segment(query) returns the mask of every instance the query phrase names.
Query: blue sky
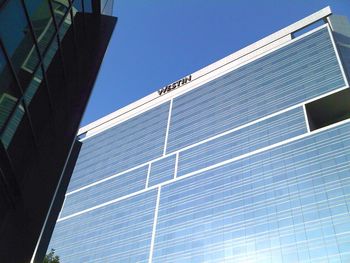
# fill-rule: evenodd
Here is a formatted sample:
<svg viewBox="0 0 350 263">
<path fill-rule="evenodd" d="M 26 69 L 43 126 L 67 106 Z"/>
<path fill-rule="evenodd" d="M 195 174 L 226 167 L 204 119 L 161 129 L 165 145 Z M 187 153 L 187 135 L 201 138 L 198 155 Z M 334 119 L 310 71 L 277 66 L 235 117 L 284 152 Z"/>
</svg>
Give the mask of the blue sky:
<svg viewBox="0 0 350 263">
<path fill-rule="evenodd" d="M 168 84 L 208 65 L 324 7 L 330 5 L 334 14 L 341 14 L 350 17 L 350 0 L 220 0 L 114 0 L 114 13 L 119 19 L 106 53 L 88 106 L 81 124 L 83 126 L 133 102 L 159 89 Z"/>
</svg>

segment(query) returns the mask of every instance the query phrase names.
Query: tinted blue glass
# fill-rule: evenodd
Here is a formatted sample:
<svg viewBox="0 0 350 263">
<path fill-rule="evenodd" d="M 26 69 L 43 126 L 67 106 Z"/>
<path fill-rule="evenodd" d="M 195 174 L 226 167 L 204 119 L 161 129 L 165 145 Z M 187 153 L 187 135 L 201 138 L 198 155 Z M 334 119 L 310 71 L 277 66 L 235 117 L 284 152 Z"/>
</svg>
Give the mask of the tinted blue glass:
<svg viewBox="0 0 350 263">
<path fill-rule="evenodd" d="M 63 209 L 61 213 L 61 218 L 69 215 L 83 210 L 109 201 L 140 190 L 144 189 L 146 181 L 148 169 L 148 165 L 147 165 L 116 177 L 98 184 L 82 190 L 71 194 L 67 196 L 64 205 Z"/>
<path fill-rule="evenodd" d="M 344 68 L 350 75 L 350 26 L 348 22 L 346 17 L 342 16 L 331 16 L 330 19 L 332 25 L 333 31 L 333 35 L 338 45 L 337 46 L 338 49 L 344 66 Z"/>
<path fill-rule="evenodd" d="M 184 175 L 190 172 L 195 171 L 231 158 L 233 158 L 273 144 L 302 134 L 307 132 L 303 109 L 300 107 L 270 118 L 247 127 L 217 138 L 184 151 L 181 151 L 179 157 L 178 176 Z"/>
<path fill-rule="evenodd" d="M 151 169 L 150 173 L 148 186 L 152 186 L 174 178 L 175 164 L 176 156 L 174 155 L 170 155 L 172 156 L 166 157 L 164 158 L 151 164 Z"/>
<path fill-rule="evenodd" d="M 170 183 L 161 185 L 159 210 L 155 209 L 158 190 L 145 191 L 147 173 L 149 169 L 148 187 L 174 179 L 176 154 L 162 156 L 168 118 L 169 102 L 152 109 L 85 140 L 69 187 L 70 191 L 77 190 L 68 194 L 59 222 L 55 229 L 49 249 L 54 247 L 62 262 L 147 262 L 150 255 L 153 221 L 157 219 L 152 262 L 245 262 L 310 262 L 350 262 L 350 122 L 307 134 L 303 107 L 296 108 L 255 123 L 243 128 L 239 126 L 345 85 L 326 29 L 322 29 L 273 52 L 183 95 L 174 98 L 168 148 L 170 153 L 179 149 L 179 164 L 177 172 L 179 176 L 216 164 L 217 167 L 188 177 L 183 176 Z M 233 128 L 237 130 L 203 143 L 202 140 Z M 218 166 L 220 162 L 239 156 L 235 161 Z M 196 142 L 200 144 L 185 150 L 181 148 Z M 297 140 L 284 142 L 299 135 L 303 135 Z M 133 198 L 124 196 L 135 192 Z M 263 151 L 252 152 L 267 146 Z M 88 188 L 78 189 L 92 183 Z M 127 172 L 136 166 L 142 167 Z M 160 212 L 155 219 L 155 210 Z"/>
<path fill-rule="evenodd" d="M 287 262 L 299 262 L 303 260 L 319 262 L 325 262 L 342 252 L 345 256 L 349 251 L 347 245 L 350 241 L 349 189 L 350 185 L 350 122 L 348 124 L 298 140 L 194 176 L 189 177 L 163 187 L 161 193 L 153 262 Z M 338 234 L 343 237 L 344 243 L 337 241 Z M 339 249 L 339 253 L 333 251 L 335 246 Z M 329 251 L 323 248 L 330 246 Z"/>
<path fill-rule="evenodd" d="M 162 155 L 163 153 L 169 106 L 169 103 L 165 103 L 115 126 L 84 141 L 67 191 L 71 191 L 123 171 L 144 163 Z"/>
<path fill-rule="evenodd" d="M 60 257 L 60 262 L 118 262 L 122 263 L 129 262 L 148 262 L 154 215 L 157 191 L 153 190 L 141 194 L 80 215 L 69 219 L 58 222 L 55 228 L 49 249 L 54 248 Z"/>
<path fill-rule="evenodd" d="M 233 71 L 182 95 L 174 99 L 167 149 L 168 153 L 212 136 L 262 117 L 332 90 L 345 86 L 344 82 L 327 29 L 325 28 L 309 35 Z"/>
</svg>

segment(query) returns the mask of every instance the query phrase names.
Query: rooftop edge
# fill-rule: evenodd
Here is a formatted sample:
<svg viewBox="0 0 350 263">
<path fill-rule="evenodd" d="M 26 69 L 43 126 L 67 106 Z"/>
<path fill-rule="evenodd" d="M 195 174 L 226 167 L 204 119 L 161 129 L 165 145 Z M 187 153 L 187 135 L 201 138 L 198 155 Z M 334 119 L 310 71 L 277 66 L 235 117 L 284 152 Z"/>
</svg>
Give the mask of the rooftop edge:
<svg viewBox="0 0 350 263">
<path fill-rule="evenodd" d="M 196 71 L 190 75 L 193 81 L 202 77 L 210 73 L 223 66 L 233 62 L 246 56 L 253 52 L 263 48 L 272 43 L 280 40 L 290 35 L 295 32 L 304 28 L 311 24 L 327 17 L 332 14 L 331 8 L 328 6 L 290 25 L 257 41 L 203 68 Z M 136 101 L 113 112 L 80 128 L 78 132 L 78 136 L 88 132 L 94 129 L 100 130 L 100 126 L 109 126 L 112 120 L 114 125 L 118 120 L 122 121 L 132 115 L 137 115 L 141 106 L 143 112 L 149 104 L 149 108 L 169 100 L 174 97 L 179 95 L 179 93 L 172 92 L 159 95 L 157 89 L 156 91 Z M 181 86 L 182 93 L 189 90 L 189 86 Z"/>
</svg>

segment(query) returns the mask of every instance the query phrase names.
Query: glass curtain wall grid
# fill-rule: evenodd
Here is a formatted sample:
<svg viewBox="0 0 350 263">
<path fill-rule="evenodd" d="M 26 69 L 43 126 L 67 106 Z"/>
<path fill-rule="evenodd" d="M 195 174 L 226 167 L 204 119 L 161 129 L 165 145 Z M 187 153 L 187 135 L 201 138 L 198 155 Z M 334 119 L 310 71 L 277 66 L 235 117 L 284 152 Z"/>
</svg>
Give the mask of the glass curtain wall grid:
<svg viewBox="0 0 350 263">
<path fill-rule="evenodd" d="M 212 79 L 191 87 L 180 87 L 183 91 L 147 109 L 113 124 L 113 116 L 107 127 L 98 129 L 92 124 L 81 138 L 82 146 L 49 247 L 55 249 L 63 262 L 191 262 L 195 263 L 210 262 L 281 262 L 285 263 L 306 262 L 350 262 L 350 117 L 350 92 L 344 60 L 348 57 L 349 46 L 341 45 L 346 40 L 338 34 L 350 34 L 346 26 L 337 24 L 340 20 L 328 13 L 315 21 L 305 20 L 281 43 L 251 59 L 222 73 L 213 74 Z M 312 24 L 307 29 L 303 23 Z"/>
</svg>

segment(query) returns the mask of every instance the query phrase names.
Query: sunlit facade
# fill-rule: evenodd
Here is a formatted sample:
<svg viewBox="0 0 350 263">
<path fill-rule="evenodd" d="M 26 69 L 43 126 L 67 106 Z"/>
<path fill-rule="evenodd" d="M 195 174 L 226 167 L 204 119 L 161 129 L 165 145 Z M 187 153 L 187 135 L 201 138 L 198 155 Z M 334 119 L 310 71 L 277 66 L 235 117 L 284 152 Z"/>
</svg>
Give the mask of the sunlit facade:
<svg viewBox="0 0 350 263">
<path fill-rule="evenodd" d="M 345 18 L 333 16 L 329 8 L 325 8 L 203 69 L 167 86 L 132 104 L 80 129 L 79 138 L 82 145 L 49 248 L 54 248 L 63 262 L 253 262 L 350 262 L 350 93 L 348 79 L 350 61 L 349 44 L 350 27 Z"/>
</svg>

